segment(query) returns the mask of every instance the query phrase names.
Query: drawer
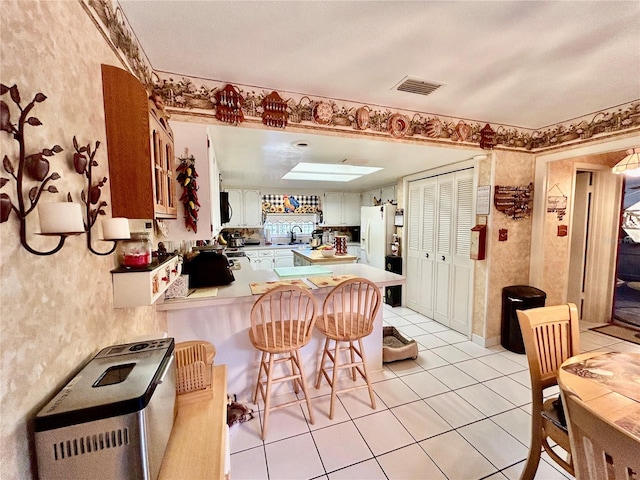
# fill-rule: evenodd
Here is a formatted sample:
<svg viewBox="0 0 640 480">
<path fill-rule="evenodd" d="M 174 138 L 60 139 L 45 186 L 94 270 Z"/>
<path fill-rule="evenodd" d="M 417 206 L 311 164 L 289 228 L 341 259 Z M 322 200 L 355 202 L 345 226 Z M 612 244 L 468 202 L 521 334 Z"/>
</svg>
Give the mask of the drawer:
<svg viewBox="0 0 640 480">
<path fill-rule="evenodd" d="M 273 258 L 274 254 L 273 250 L 259 250 L 259 255 L 260 257 L 264 257 Z"/>
<path fill-rule="evenodd" d="M 293 256 L 293 252 L 289 249 L 277 249 L 279 250 L 275 250 L 274 253 L 275 257 L 291 257 Z"/>
</svg>

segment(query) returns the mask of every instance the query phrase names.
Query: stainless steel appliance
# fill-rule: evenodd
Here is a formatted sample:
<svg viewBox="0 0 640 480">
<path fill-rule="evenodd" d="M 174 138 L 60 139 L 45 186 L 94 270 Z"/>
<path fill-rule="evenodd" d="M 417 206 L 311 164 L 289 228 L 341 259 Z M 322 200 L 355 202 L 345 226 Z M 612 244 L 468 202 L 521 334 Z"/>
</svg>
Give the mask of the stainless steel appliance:
<svg viewBox="0 0 640 480">
<path fill-rule="evenodd" d="M 310 245 L 312 249 L 317 249 L 323 242 L 323 230 L 319 229 L 317 229 L 312 232 L 310 241 Z"/>
<path fill-rule="evenodd" d="M 155 340 L 111 346 L 101 350 L 35 417 L 35 437 L 39 479 L 153 479 L 157 477 L 174 421 L 176 392 L 175 387 L 174 338 L 164 338 Z"/>
<path fill-rule="evenodd" d="M 221 224 L 225 224 L 230 222 L 233 213 L 232 208 L 229 202 L 228 192 L 220 192 L 220 204 Z"/>
</svg>

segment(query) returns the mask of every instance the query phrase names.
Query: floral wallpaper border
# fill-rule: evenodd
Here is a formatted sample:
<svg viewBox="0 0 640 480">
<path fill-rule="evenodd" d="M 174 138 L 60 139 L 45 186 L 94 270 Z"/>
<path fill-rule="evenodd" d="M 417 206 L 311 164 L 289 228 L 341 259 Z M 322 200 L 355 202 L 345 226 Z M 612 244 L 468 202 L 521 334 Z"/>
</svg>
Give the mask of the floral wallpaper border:
<svg viewBox="0 0 640 480">
<path fill-rule="evenodd" d="M 348 131 L 364 135 L 380 135 L 429 143 L 454 143 L 478 146 L 484 149 L 498 148 L 529 151 L 540 151 L 612 134 L 640 130 L 640 99 L 591 114 L 537 130 L 494 124 L 476 120 L 461 119 L 421 112 L 395 111 L 386 108 L 298 94 L 279 92 L 285 105 L 289 125 L 340 132 Z M 228 86 L 222 82 L 185 76 L 174 78 L 174 74 L 153 70 L 131 27 L 126 20 L 118 3 L 112 0 L 80 0 L 93 18 L 131 71 L 149 91 L 161 95 L 169 111 L 186 115 L 195 114 L 215 118 L 217 103 L 216 94 Z M 275 90 L 258 91 L 255 86 L 233 85 L 244 99 L 241 108 L 245 120 L 263 122 L 263 100 Z M 326 108 L 327 104 L 331 107 L 330 121 L 315 121 L 314 110 L 319 104 Z M 407 123 L 398 135 L 398 119 Z M 367 121 L 363 124 L 358 118 L 365 110 Z"/>
</svg>

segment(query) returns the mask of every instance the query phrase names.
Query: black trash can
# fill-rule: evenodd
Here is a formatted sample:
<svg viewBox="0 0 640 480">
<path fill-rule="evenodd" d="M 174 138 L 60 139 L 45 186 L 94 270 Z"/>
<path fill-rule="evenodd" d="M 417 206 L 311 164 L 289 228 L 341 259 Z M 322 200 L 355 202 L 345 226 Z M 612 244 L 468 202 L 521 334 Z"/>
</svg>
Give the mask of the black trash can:
<svg viewBox="0 0 640 480">
<path fill-rule="evenodd" d="M 524 310 L 544 306 L 546 299 L 546 293 L 543 291 L 534 287 L 523 285 L 503 287 L 502 319 L 501 332 L 501 343 L 504 348 L 516 353 L 525 354 L 525 349 L 522 334 L 518 320 L 516 310 Z"/>
</svg>

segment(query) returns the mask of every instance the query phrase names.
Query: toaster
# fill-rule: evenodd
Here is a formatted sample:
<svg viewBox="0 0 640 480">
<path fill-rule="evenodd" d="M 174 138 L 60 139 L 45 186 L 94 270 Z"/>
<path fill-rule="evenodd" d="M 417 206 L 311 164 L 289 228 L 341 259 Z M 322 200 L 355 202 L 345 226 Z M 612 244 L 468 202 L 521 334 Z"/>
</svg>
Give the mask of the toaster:
<svg viewBox="0 0 640 480">
<path fill-rule="evenodd" d="M 175 416 L 176 387 L 176 374 L 174 360 L 174 338 L 163 338 L 128 344 L 114 345 L 103 349 L 48 402 L 35 418 L 35 441 L 39 479 L 156 479 L 158 475 Z"/>
</svg>

